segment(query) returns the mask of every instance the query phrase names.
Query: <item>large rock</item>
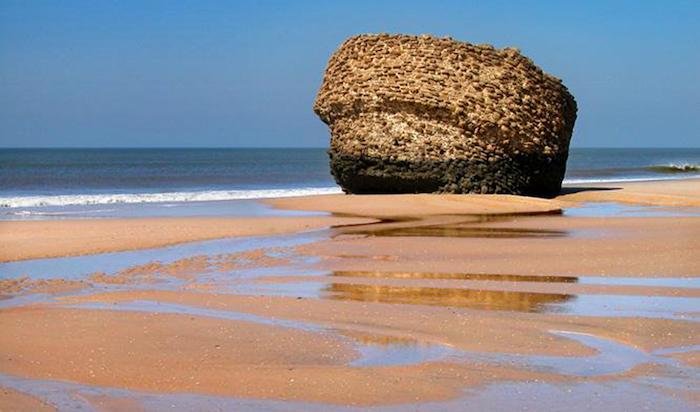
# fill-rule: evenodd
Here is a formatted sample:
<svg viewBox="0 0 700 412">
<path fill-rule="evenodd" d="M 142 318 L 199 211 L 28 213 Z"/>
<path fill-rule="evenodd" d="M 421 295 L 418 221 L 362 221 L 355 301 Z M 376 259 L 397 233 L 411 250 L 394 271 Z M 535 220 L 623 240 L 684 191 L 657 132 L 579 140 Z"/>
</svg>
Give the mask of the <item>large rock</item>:
<svg viewBox="0 0 700 412">
<path fill-rule="evenodd" d="M 400 35 L 360 35 L 347 40 L 331 57 L 313 109 L 329 127 L 331 134 L 330 156 L 332 173 L 338 183 L 348 193 L 415 193 L 419 192 L 488 193 L 507 193 L 531 195 L 550 195 L 559 192 L 565 171 L 569 144 L 576 116 L 576 103 L 560 80 L 544 72 L 513 48 L 497 49 L 487 45 L 473 45 L 446 38 Z"/>
</svg>

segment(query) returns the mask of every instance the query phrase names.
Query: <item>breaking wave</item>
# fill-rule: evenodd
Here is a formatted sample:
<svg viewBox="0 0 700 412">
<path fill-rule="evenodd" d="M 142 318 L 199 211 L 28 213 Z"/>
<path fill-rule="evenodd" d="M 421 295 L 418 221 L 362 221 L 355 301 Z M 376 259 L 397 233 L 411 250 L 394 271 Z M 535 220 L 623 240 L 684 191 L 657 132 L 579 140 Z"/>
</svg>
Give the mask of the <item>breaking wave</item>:
<svg viewBox="0 0 700 412">
<path fill-rule="evenodd" d="M 700 172 L 700 165 L 696 164 L 686 163 L 675 164 L 671 164 L 650 166 L 646 168 L 647 170 L 659 173 L 689 173 Z"/>
<path fill-rule="evenodd" d="M 181 192 L 147 193 L 100 194 L 55 195 L 41 196 L 28 196 L 0 197 L 0 207 L 10 208 L 26 207 L 115 204 L 136 203 L 183 202 L 214 201 L 271 198 L 343 193 L 339 187 L 306 187 L 304 188 L 241 190 L 224 190 Z"/>
</svg>

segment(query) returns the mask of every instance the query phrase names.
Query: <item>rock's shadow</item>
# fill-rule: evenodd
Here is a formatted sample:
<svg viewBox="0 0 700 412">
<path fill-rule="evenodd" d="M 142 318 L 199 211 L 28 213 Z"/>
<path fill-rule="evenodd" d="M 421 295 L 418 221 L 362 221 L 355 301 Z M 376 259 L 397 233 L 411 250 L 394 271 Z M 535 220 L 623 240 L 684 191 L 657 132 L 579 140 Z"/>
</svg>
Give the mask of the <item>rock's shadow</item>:
<svg viewBox="0 0 700 412">
<path fill-rule="evenodd" d="M 621 187 L 562 187 L 561 191 L 560 191 L 559 195 L 565 195 L 578 193 L 582 192 L 597 191 L 604 191 L 621 190 Z"/>
</svg>

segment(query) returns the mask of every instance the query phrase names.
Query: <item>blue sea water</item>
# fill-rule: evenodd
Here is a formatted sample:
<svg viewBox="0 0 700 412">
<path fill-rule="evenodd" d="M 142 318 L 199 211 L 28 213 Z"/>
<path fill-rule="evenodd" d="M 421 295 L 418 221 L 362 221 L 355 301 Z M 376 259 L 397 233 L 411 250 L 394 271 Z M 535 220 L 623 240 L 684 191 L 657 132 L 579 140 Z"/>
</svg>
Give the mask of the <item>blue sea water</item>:
<svg viewBox="0 0 700 412">
<path fill-rule="evenodd" d="M 567 165 L 567 171 L 564 183 L 583 183 L 623 181 L 634 181 L 693 178 L 700 177 L 700 148 L 571 148 Z"/>
<path fill-rule="evenodd" d="M 327 157 L 324 149 L 6 149 L 0 151 L 0 192 L 1 196 L 14 195 L 102 194 L 193 192 L 223 190 L 285 189 L 335 186 L 329 173 Z"/>
<path fill-rule="evenodd" d="M 86 205 L 101 205 L 159 203 L 177 204 L 181 203 L 305 195 L 341 192 L 330 175 L 326 149 L 0 149 L 0 208 L 8 214 L 24 213 L 26 208 Z M 700 177 L 700 149 L 571 149 L 565 183 L 669 179 Z"/>
</svg>

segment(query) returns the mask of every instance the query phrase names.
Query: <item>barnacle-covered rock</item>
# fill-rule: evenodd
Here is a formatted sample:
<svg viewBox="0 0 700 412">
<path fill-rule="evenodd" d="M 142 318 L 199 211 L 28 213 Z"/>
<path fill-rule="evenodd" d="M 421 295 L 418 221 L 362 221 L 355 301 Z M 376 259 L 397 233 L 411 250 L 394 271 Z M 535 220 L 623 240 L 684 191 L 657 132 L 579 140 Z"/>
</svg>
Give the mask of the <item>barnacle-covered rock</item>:
<svg viewBox="0 0 700 412">
<path fill-rule="evenodd" d="M 332 173 L 338 183 L 348 193 L 416 193 L 420 192 L 485 193 L 506 193 L 530 195 L 551 195 L 559 192 L 565 171 L 569 144 L 576 117 L 576 102 L 560 80 L 546 73 L 513 48 L 497 49 L 488 45 L 475 45 L 433 36 L 383 35 L 358 35 L 345 41 L 331 57 L 313 109 L 329 127 L 331 134 L 330 156 Z"/>
</svg>

